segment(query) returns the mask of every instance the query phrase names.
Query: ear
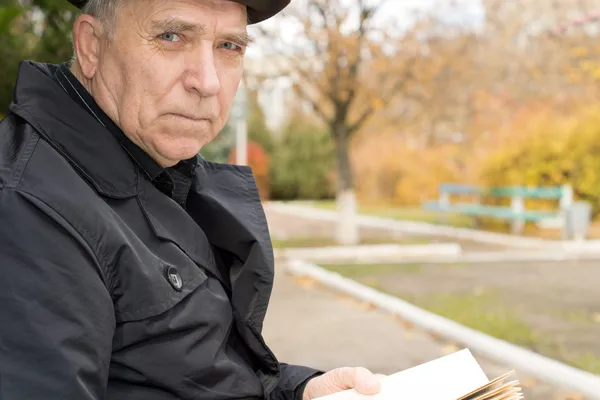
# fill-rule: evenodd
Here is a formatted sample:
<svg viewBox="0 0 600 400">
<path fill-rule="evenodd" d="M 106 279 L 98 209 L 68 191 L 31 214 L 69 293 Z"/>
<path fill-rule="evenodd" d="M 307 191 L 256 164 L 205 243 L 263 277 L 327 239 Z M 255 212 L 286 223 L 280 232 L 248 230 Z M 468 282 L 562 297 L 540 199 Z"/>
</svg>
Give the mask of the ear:
<svg viewBox="0 0 600 400">
<path fill-rule="evenodd" d="M 75 53 L 83 75 L 88 79 L 92 79 L 96 72 L 98 66 L 98 62 L 100 58 L 101 42 L 104 32 L 102 24 L 98 19 L 90 15 L 82 14 L 75 21 L 73 25 L 73 41 Z"/>
</svg>

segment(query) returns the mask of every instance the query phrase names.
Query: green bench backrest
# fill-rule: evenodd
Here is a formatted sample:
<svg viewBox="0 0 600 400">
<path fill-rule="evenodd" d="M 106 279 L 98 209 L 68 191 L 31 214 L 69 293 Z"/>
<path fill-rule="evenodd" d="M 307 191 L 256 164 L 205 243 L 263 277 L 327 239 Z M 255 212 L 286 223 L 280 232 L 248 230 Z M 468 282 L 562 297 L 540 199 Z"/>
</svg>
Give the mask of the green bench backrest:
<svg viewBox="0 0 600 400">
<path fill-rule="evenodd" d="M 470 195 L 477 195 L 497 197 L 514 197 L 519 196 L 525 198 L 550 199 L 560 199 L 564 193 L 564 188 L 561 186 L 535 187 L 499 187 L 487 188 L 471 185 L 465 185 L 444 183 L 439 186 L 440 193 Z"/>
<path fill-rule="evenodd" d="M 559 186 L 560 187 L 505 187 L 491 188 L 487 194 L 491 196 L 502 197 L 513 197 L 517 196 L 525 198 L 550 199 L 559 199 L 563 196 L 564 188 Z"/>
</svg>

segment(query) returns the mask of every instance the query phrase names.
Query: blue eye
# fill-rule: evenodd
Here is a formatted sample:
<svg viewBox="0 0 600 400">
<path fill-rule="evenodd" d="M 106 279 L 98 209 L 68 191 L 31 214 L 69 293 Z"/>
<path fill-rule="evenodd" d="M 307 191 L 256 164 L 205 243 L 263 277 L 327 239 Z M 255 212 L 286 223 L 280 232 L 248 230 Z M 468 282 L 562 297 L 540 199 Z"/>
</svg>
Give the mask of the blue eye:
<svg viewBox="0 0 600 400">
<path fill-rule="evenodd" d="M 162 39 L 166 41 L 173 42 L 179 41 L 180 40 L 179 36 L 175 33 L 171 32 L 167 32 L 160 35 L 158 36 Z"/>
<path fill-rule="evenodd" d="M 231 42 L 225 42 L 220 45 L 220 46 L 226 49 L 231 50 L 241 50 L 241 46 L 235 44 Z"/>
</svg>

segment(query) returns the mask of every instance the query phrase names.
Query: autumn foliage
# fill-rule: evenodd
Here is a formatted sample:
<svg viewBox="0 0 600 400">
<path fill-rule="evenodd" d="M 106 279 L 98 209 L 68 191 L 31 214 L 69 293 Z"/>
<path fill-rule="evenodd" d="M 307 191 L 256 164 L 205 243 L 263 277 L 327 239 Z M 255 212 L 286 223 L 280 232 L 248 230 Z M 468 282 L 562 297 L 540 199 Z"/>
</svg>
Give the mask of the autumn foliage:
<svg viewBox="0 0 600 400">
<path fill-rule="evenodd" d="M 356 2 L 356 9 L 365 6 L 362 24 L 354 24 L 355 31 L 340 28 L 351 13 L 338 8 L 335 1 L 309 0 L 319 18 L 308 18 L 305 7 L 292 8 L 291 16 L 303 22 L 302 41 L 295 37 L 281 47 L 276 34 L 267 35 L 267 42 L 281 57 L 291 48 L 298 50 L 296 56 L 274 58 L 281 66 L 276 69 L 292 81 L 290 104 L 302 104 L 324 123 L 333 141 L 338 190 L 354 187 L 361 203 L 418 206 L 424 201 L 437 198 L 439 184 L 449 182 L 495 186 L 518 185 L 572 185 L 577 199 L 589 200 L 600 213 L 600 102 L 600 51 L 597 30 L 570 23 L 568 15 L 578 12 L 585 14 L 594 1 L 570 2 L 511 2 L 503 0 L 485 0 L 482 4 L 486 11 L 479 30 L 467 25 L 444 24 L 439 18 L 416 18 L 413 25 L 400 36 L 369 22 L 376 10 L 364 2 Z M 316 168 L 316 150 L 305 143 L 295 135 L 282 142 L 273 160 L 271 179 L 274 194 L 287 198 L 319 198 L 324 179 L 314 180 L 320 184 L 308 185 L 304 176 L 324 176 L 329 167 Z M 367 35 L 374 28 L 378 35 Z"/>
<path fill-rule="evenodd" d="M 444 146 L 425 150 L 412 147 L 408 145 L 396 135 L 390 134 L 369 135 L 368 140 L 358 141 L 353 147 L 352 158 L 355 169 L 357 196 L 362 203 L 374 204 L 417 205 L 426 200 L 436 198 L 439 183 L 453 181 L 461 179 L 459 171 L 456 164 L 457 148 L 453 146 Z"/>
<path fill-rule="evenodd" d="M 268 155 L 258 143 L 249 140 L 247 147 L 247 164 L 252 169 L 258 188 L 261 199 L 264 200 L 268 199 L 270 195 L 269 178 L 270 159 Z M 229 162 L 233 164 L 236 163 L 236 159 L 237 155 L 235 146 L 230 153 L 229 158 Z"/>
<path fill-rule="evenodd" d="M 506 128 L 513 132 L 504 132 L 505 140 L 482 166 L 481 178 L 488 185 L 559 185 L 567 183 L 572 185 L 577 199 L 585 200 L 591 203 L 596 214 L 600 213 L 600 103 L 590 106 L 582 107 L 575 112 L 561 115 L 552 111 L 542 111 L 525 119 L 516 120 L 512 127 Z"/>
</svg>

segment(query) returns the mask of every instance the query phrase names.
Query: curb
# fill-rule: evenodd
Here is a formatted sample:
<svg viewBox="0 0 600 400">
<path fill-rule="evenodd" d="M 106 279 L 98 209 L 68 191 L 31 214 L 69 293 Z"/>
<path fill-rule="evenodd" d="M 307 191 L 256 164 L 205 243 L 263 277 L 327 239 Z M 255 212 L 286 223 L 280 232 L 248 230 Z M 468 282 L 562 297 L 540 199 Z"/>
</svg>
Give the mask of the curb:
<svg viewBox="0 0 600 400">
<path fill-rule="evenodd" d="M 589 400 L 600 400 L 600 377 L 595 375 L 490 336 L 419 308 L 396 297 L 382 293 L 336 273 L 328 271 L 318 266 L 295 258 L 284 263 L 285 269 L 295 275 L 307 276 L 316 280 L 328 287 L 352 296 L 358 299 L 369 302 L 379 308 L 394 314 L 411 323 L 437 335 L 464 345 L 471 349 L 496 361 L 504 363 L 515 369 L 562 388 L 575 391 L 585 396 Z"/>
<path fill-rule="evenodd" d="M 374 262 L 381 261 L 392 262 L 395 260 L 409 260 L 427 257 L 437 257 L 454 259 L 459 256 L 462 252 L 460 245 L 456 243 L 431 243 L 433 244 L 413 245 L 391 244 L 349 246 L 332 246 L 312 248 L 296 248 L 276 249 L 277 256 L 288 258 L 295 258 L 317 262 L 331 261 L 358 262 Z"/>
<path fill-rule="evenodd" d="M 552 263 L 557 262 L 580 261 L 600 261 L 600 254 L 596 253 L 572 253 L 560 251 L 499 251 L 497 252 L 487 252 L 467 253 L 452 255 L 430 255 L 405 257 L 402 255 L 399 257 L 383 257 L 366 259 L 344 259 L 342 263 L 349 264 L 396 264 L 400 265 L 405 264 L 494 264 L 512 262 L 526 263 L 531 262 L 545 262 Z M 311 257 L 302 254 L 288 253 L 276 253 L 283 257 L 302 259 L 306 261 L 316 262 L 339 263 L 338 258 L 323 258 L 316 260 Z"/>
<path fill-rule="evenodd" d="M 544 247 L 561 245 L 561 242 L 491 232 L 481 231 L 465 228 L 458 228 L 421 222 L 395 220 L 387 218 L 363 215 L 358 214 L 355 218 L 359 225 L 366 227 L 380 228 L 419 235 L 432 235 L 445 236 L 491 244 L 501 245 L 522 248 L 544 248 Z M 334 211 L 306 206 L 295 205 L 272 202 L 267 205 L 275 211 L 306 218 L 312 219 L 325 220 L 334 222 L 338 220 L 338 213 Z"/>
</svg>

